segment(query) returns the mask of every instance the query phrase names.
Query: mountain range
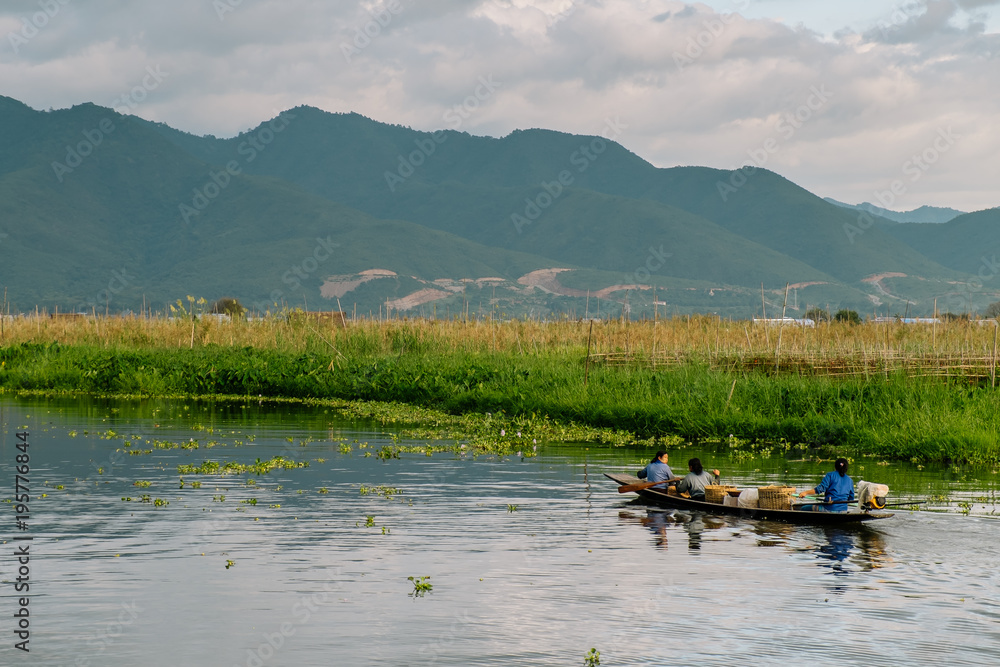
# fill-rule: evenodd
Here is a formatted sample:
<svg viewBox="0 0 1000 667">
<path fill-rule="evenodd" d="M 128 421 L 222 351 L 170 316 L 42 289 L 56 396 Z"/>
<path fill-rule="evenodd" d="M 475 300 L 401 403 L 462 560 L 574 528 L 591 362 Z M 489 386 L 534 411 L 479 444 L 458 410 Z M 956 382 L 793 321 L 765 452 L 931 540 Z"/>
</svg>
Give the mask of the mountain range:
<svg viewBox="0 0 1000 667">
<path fill-rule="evenodd" d="M 890 221 L 901 223 L 943 223 L 948 222 L 964 214 L 963 211 L 945 207 L 922 206 L 908 211 L 896 211 L 877 206 L 869 202 L 853 205 L 841 202 L 826 196 L 824 200 L 835 205 L 854 210 L 865 211 Z"/>
<path fill-rule="evenodd" d="M 765 313 L 800 315 L 809 307 L 888 313 L 931 313 L 936 298 L 941 310 L 978 310 L 1000 296 L 981 266 L 1000 246 L 1000 208 L 966 214 L 935 224 L 900 224 L 875 213 L 830 203 L 768 170 L 729 171 L 698 167 L 657 168 L 616 142 L 613 120 L 603 136 L 583 136 L 538 129 L 516 131 L 500 139 L 453 130 L 422 132 L 352 114 L 330 113 L 309 107 L 293 108 L 233 138 L 202 137 L 91 104 L 44 112 L 0 96 L 0 280 L 12 312 L 35 309 L 111 312 L 164 307 L 187 294 L 213 299 L 229 295 L 260 311 L 285 307 L 415 315 L 487 314 L 540 316 L 711 312 L 740 318 Z"/>
</svg>

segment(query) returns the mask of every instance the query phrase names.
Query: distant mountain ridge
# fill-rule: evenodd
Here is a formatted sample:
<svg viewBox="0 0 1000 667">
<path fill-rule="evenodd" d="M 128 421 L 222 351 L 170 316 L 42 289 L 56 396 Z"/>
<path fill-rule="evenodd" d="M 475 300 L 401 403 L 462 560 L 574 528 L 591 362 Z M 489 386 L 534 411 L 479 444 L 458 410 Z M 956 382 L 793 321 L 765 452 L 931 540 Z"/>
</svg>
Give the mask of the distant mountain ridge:
<svg viewBox="0 0 1000 667">
<path fill-rule="evenodd" d="M 632 316 L 652 315 L 654 294 L 677 312 L 713 312 L 740 317 L 759 312 L 762 284 L 769 314 L 782 306 L 785 283 L 792 285 L 792 311 L 814 306 L 890 310 L 908 304 L 911 313 L 972 281 L 970 269 L 919 239 L 906 237 L 881 224 L 861 224 L 855 212 L 830 204 L 770 171 L 729 172 L 699 167 L 656 168 L 609 138 L 524 129 L 502 138 L 479 137 L 456 131 L 422 132 L 361 117 L 298 106 L 233 138 L 201 137 L 90 104 L 45 113 L 0 96 L 0 255 L 17 256 L 31 271 L 13 271 L 5 261 L 0 278 L 16 307 L 103 310 L 135 309 L 144 303 L 160 307 L 189 293 L 212 299 L 232 295 L 261 309 L 285 306 L 372 311 L 387 308 L 418 313 L 498 309 L 508 314 L 583 313 L 590 293 L 628 304 Z"/>
<path fill-rule="evenodd" d="M 899 223 L 946 223 L 966 213 L 950 208 L 929 206 L 925 205 L 909 211 L 894 211 L 866 202 L 855 205 L 847 204 L 825 196 L 825 201 L 844 208 L 866 211 L 885 219 Z"/>
</svg>

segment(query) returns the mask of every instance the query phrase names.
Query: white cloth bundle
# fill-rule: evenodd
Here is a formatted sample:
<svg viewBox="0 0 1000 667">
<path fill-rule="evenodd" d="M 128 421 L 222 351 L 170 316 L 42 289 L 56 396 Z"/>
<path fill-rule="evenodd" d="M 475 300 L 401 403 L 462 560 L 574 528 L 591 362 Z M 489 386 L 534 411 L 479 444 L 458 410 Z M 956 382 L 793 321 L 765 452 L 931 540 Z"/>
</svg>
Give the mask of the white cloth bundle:
<svg viewBox="0 0 1000 667">
<path fill-rule="evenodd" d="M 857 483 L 857 498 L 859 507 L 864 507 L 876 497 L 884 499 L 889 494 L 889 487 L 884 484 L 879 484 L 868 482 L 862 480 Z"/>
<path fill-rule="evenodd" d="M 723 499 L 723 505 L 731 507 L 738 507 L 739 497 L 727 494 Z"/>
<path fill-rule="evenodd" d="M 738 499 L 738 506 L 741 508 L 754 509 L 758 508 L 758 488 L 750 488 L 742 491 Z"/>
</svg>

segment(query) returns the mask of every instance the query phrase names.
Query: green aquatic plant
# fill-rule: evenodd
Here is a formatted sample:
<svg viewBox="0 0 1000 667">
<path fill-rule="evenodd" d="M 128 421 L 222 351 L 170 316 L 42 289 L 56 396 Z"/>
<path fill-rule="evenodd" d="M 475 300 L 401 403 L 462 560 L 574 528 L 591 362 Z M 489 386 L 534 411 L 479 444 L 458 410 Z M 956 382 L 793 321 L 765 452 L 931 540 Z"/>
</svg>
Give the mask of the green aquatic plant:
<svg viewBox="0 0 1000 667">
<path fill-rule="evenodd" d="M 235 566 L 236 562 L 233 560 L 227 559 L 226 562 L 225 569 L 229 569 Z"/>
<path fill-rule="evenodd" d="M 430 582 L 430 576 L 416 577 L 411 576 L 407 578 L 414 586 L 414 590 L 408 595 L 415 597 L 422 597 L 428 592 L 432 591 L 433 586 Z"/>
<path fill-rule="evenodd" d="M 512 504 L 507 504 L 507 509 L 508 513 L 512 513 L 518 511 L 519 508 L 518 505 Z"/>
<path fill-rule="evenodd" d="M 359 489 L 360 495 L 375 495 L 387 498 L 389 498 L 401 492 L 398 488 L 381 485 L 377 486 L 371 486 L 361 485 Z"/>
<path fill-rule="evenodd" d="M 247 465 L 231 461 L 224 464 L 214 461 L 208 460 L 197 466 L 190 464 L 182 464 L 178 466 L 178 473 L 183 474 L 236 474 L 247 473 L 266 474 L 276 469 L 292 469 L 308 467 L 309 463 L 304 461 L 299 462 L 287 459 L 279 455 L 267 460 L 257 458 L 255 463 Z"/>
<path fill-rule="evenodd" d="M 591 648 L 589 652 L 585 655 L 584 659 L 584 663 L 585 667 L 599 667 L 600 663 L 600 655 L 599 651 L 595 648 Z"/>
</svg>

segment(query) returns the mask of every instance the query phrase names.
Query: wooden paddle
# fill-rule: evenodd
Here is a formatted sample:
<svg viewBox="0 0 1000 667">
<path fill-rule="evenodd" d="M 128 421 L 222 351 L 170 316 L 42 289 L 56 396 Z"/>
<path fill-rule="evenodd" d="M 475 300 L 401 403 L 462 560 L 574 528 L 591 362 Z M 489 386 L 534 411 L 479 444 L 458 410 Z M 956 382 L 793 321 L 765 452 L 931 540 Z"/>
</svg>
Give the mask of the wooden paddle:
<svg viewBox="0 0 1000 667">
<path fill-rule="evenodd" d="M 625 493 L 632 492 L 652 487 L 653 486 L 661 484 L 665 484 L 682 480 L 684 478 L 671 478 L 673 479 L 663 480 L 656 482 L 649 482 L 625 485 L 618 487 L 618 493 Z"/>
</svg>

